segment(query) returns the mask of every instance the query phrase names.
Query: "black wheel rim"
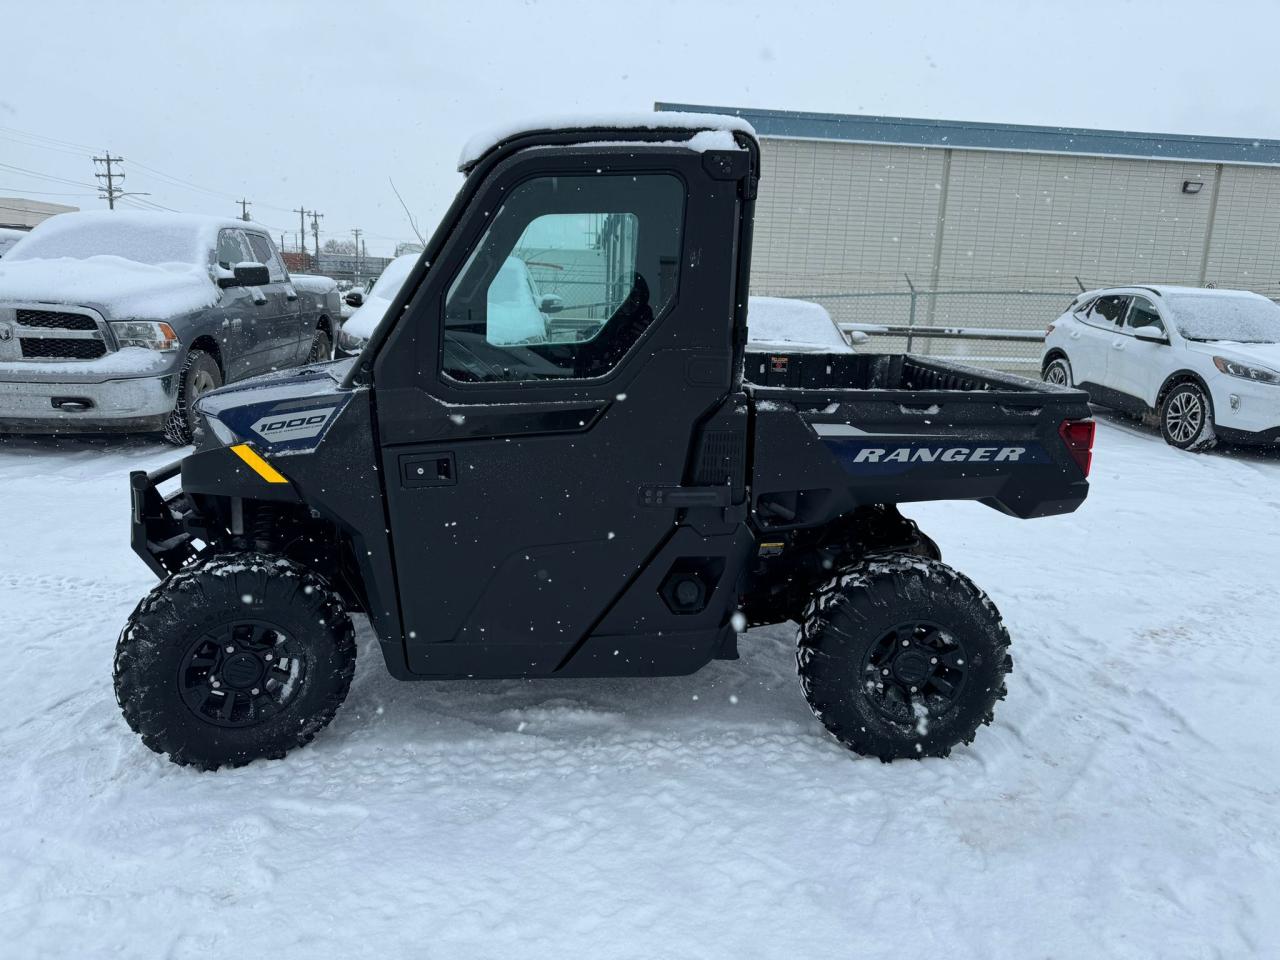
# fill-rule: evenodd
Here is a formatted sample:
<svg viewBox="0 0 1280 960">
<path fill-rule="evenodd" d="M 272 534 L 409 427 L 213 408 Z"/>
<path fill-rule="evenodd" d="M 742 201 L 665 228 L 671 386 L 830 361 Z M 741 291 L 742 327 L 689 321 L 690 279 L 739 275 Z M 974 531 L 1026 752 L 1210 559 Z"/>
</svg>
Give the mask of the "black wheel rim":
<svg viewBox="0 0 1280 960">
<path fill-rule="evenodd" d="M 221 727 L 246 727 L 265 722 L 287 708 L 297 697 L 306 678 L 306 659 L 301 644 L 275 625 L 259 620 L 237 620 L 219 626 L 203 634 L 192 643 L 179 668 L 178 683 L 182 698 L 189 710 L 202 720 Z"/>
<path fill-rule="evenodd" d="M 870 649 L 863 663 L 864 693 L 879 714 L 895 723 L 915 725 L 922 733 L 928 717 L 944 714 L 958 701 L 966 681 L 970 665 L 963 644 L 954 634 L 931 622 L 914 621 L 897 625 L 885 633 Z"/>
</svg>

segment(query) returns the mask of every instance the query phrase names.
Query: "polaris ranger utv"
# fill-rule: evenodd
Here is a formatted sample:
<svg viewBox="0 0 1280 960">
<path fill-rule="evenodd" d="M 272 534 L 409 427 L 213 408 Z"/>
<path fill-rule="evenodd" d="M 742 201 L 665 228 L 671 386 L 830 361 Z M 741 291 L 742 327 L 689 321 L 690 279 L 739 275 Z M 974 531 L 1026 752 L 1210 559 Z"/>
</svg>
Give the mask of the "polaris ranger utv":
<svg viewBox="0 0 1280 960">
<path fill-rule="evenodd" d="M 120 635 L 113 672 L 123 716 L 152 750 L 205 769 L 239 765 L 305 744 L 330 721 L 347 693 L 355 662 L 352 610 L 367 614 L 391 674 L 401 679 L 688 675 L 714 659 L 734 659 L 744 626 L 797 621 L 800 685 L 818 719 L 847 748 L 885 760 L 943 755 L 972 739 L 1005 691 L 1010 639 L 993 604 L 970 581 L 941 562 L 936 545 L 898 512 L 899 502 L 971 498 L 1021 518 L 1072 512 L 1085 498 L 1093 428 L 1084 392 L 908 355 L 748 353 L 746 305 L 760 152 L 750 128 L 735 118 L 658 114 L 634 122 L 511 131 L 464 154 L 465 184 L 380 326 L 357 358 L 269 375 L 202 396 L 197 451 L 155 473 L 132 473 L 132 546 L 162 581 L 137 607 Z"/>
</svg>

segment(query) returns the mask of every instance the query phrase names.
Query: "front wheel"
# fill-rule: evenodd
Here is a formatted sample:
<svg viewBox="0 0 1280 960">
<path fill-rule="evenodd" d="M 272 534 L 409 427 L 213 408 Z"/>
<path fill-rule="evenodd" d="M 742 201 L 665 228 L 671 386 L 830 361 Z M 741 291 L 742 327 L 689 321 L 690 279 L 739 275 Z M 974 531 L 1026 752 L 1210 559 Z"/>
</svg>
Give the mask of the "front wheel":
<svg viewBox="0 0 1280 960">
<path fill-rule="evenodd" d="M 1160 407 L 1160 426 L 1162 435 L 1167 443 L 1179 449 L 1201 451 L 1209 449 L 1216 443 L 1211 402 L 1206 392 L 1194 381 L 1187 381 L 1176 385 L 1169 391 Z"/>
<path fill-rule="evenodd" d="M 221 386 L 223 382 L 221 371 L 216 361 L 210 354 L 198 349 L 191 349 L 178 375 L 178 389 L 175 406 L 164 426 L 164 436 L 167 441 L 176 445 L 184 445 L 192 442 L 196 422 L 195 403 L 204 394 Z"/>
<path fill-rule="evenodd" d="M 797 664 L 803 690 L 814 714 L 840 743 L 858 753 L 889 761 L 902 758 L 945 757 L 955 745 L 971 743 L 979 727 L 992 721 L 994 704 L 1005 696 L 1005 677 L 1013 666 L 1007 651 L 1011 640 L 994 605 L 972 582 L 940 561 L 900 555 L 872 557 L 852 566 L 822 587 L 806 607 L 798 639 Z"/>
<path fill-rule="evenodd" d="M 333 356 L 333 347 L 328 333 L 322 329 L 317 329 L 313 338 L 308 357 L 308 363 L 322 362 L 331 360 Z"/>
<path fill-rule="evenodd" d="M 258 758 L 279 758 L 292 748 L 306 744 L 330 722 L 347 693 L 355 668 L 354 626 L 336 594 L 320 576 L 291 561 L 262 553 L 223 554 L 170 576 L 141 601 L 121 632 L 114 661 L 115 694 L 126 721 L 150 749 L 177 763 L 212 771 L 224 766 L 240 766 Z"/>
</svg>

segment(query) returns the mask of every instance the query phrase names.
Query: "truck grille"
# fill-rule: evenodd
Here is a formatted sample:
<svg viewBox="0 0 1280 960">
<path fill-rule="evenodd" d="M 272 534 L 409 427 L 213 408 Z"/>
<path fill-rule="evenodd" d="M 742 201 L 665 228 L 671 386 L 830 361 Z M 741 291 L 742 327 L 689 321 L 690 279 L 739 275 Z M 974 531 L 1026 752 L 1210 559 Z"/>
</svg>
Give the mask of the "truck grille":
<svg viewBox="0 0 1280 960">
<path fill-rule="evenodd" d="M 89 360 L 100 358 L 106 354 L 105 344 L 101 340 L 81 339 L 26 338 L 20 338 L 21 353 L 23 359 L 66 359 Z"/>
<path fill-rule="evenodd" d="M 19 326 L 84 331 L 97 329 L 97 325 L 93 317 L 79 313 L 26 309 L 17 309 L 15 319 Z"/>
</svg>

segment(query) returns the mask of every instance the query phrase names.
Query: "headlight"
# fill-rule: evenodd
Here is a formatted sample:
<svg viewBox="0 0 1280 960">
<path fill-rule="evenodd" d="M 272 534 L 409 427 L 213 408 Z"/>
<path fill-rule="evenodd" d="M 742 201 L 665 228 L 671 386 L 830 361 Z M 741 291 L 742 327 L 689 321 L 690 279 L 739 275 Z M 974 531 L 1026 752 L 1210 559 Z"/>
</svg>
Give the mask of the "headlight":
<svg viewBox="0 0 1280 960">
<path fill-rule="evenodd" d="M 1253 381 L 1274 384 L 1280 384 L 1280 373 L 1264 367 L 1257 367 L 1248 365 L 1219 356 L 1213 356 L 1213 362 L 1218 370 L 1229 375 Z"/>
<path fill-rule="evenodd" d="M 349 334 L 343 329 L 339 334 L 339 347 L 345 351 L 350 352 L 357 352 L 363 349 L 367 342 L 367 338 L 357 336 Z"/>
<path fill-rule="evenodd" d="M 138 347 L 164 352 L 176 350 L 180 345 L 177 335 L 168 323 L 156 321 L 112 321 L 110 325 L 120 347 Z"/>
</svg>

